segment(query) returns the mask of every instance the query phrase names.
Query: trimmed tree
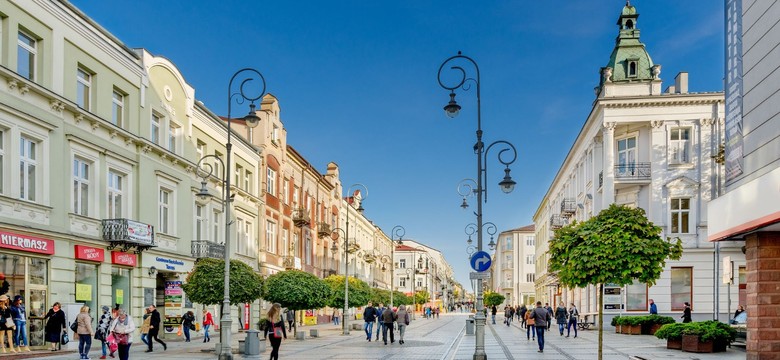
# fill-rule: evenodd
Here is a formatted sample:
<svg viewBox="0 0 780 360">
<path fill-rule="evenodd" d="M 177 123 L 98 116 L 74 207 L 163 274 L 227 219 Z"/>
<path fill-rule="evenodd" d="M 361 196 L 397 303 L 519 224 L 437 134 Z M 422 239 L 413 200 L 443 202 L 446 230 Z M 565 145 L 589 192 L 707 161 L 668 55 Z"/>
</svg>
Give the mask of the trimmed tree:
<svg viewBox="0 0 780 360">
<path fill-rule="evenodd" d="M 331 289 L 325 282 L 314 275 L 300 270 L 287 270 L 270 276 L 266 279 L 263 288 L 263 298 L 273 303 L 278 303 L 282 306 L 295 311 L 321 308 L 327 305 L 327 302 L 331 295 Z M 295 331 L 297 331 L 297 326 L 294 327 Z"/>
<path fill-rule="evenodd" d="M 497 306 L 501 304 L 505 301 L 505 296 L 495 292 L 486 292 L 483 297 L 483 302 L 485 307 L 488 307 Z"/>
<path fill-rule="evenodd" d="M 393 294 L 393 300 L 394 306 L 403 305 L 410 305 L 412 304 L 412 300 L 410 296 L 408 296 L 404 293 L 399 291 L 394 291 Z"/>
<path fill-rule="evenodd" d="M 664 239 L 660 237 L 661 229 L 648 220 L 643 209 L 612 204 L 594 217 L 582 223 L 573 223 L 555 231 L 554 237 L 549 243 L 549 271 L 556 274 L 561 285 L 570 288 L 581 288 L 591 284 L 599 286 L 599 326 L 598 359 L 602 359 L 603 331 L 603 284 L 615 284 L 623 286 L 638 282 L 652 286 L 660 276 L 668 259 L 678 260 L 682 254 L 681 239 Z"/>
<path fill-rule="evenodd" d="M 372 296 L 372 290 L 367 283 L 354 277 L 349 277 L 348 302 L 349 307 L 357 307 L 366 305 Z M 344 304 L 344 275 L 330 275 L 324 279 L 324 283 L 328 285 L 331 291 L 331 292 L 327 299 L 327 306 L 335 308 L 343 308 Z"/>
<path fill-rule="evenodd" d="M 224 260 L 208 258 L 204 258 L 197 261 L 182 287 L 190 301 L 206 305 L 222 304 L 224 297 Z M 253 302 L 262 296 L 263 279 L 247 264 L 238 260 L 230 260 L 230 304 L 233 305 Z"/>
<path fill-rule="evenodd" d="M 415 304 L 420 305 L 422 305 L 426 303 L 430 297 L 430 295 L 428 291 L 422 290 L 415 292 L 414 298 Z"/>
</svg>

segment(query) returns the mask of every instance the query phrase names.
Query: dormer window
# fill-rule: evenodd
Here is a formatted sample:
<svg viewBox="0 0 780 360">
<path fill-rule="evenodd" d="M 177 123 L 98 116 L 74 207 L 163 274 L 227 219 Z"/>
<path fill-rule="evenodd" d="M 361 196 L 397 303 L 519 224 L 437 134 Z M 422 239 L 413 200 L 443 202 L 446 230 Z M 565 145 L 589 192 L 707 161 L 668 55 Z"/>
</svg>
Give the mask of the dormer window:
<svg viewBox="0 0 780 360">
<path fill-rule="evenodd" d="M 629 20 L 626 21 L 625 25 L 625 29 L 628 30 L 632 30 L 634 29 L 634 25 L 633 21 L 629 19 Z"/>
<path fill-rule="evenodd" d="M 627 68 L 627 76 L 630 77 L 636 77 L 637 75 L 637 71 L 638 61 L 636 60 L 628 60 Z"/>
</svg>

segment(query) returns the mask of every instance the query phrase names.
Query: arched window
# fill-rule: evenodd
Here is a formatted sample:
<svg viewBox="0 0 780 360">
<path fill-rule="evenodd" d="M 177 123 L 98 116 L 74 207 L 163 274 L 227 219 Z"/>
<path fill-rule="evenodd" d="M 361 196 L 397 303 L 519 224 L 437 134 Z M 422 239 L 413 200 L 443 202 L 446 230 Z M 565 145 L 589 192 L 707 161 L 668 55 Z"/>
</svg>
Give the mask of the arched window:
<svg viewBox="0 0 780 360">
<path fill-rule="evenodd" d="M 634 24 L 632 20 L 627 20 L 625 24 L 625 29 L 629 30 L 634 29 Z"/>
<path fill-rule="evenodd" d="M 636 77 L 637 75 L 637 61 L 629 61 L 628 66 L 628 76 L 631 77 Z"/>
</svg>

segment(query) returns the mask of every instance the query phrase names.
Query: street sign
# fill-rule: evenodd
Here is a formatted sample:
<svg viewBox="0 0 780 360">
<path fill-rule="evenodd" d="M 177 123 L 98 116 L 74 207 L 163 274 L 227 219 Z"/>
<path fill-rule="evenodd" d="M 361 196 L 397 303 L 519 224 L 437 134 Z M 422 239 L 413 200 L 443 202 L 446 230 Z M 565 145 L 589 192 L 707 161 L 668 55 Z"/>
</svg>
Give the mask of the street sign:
<svg viewBox="0 0 780 360">
<path fill-rule="evenodd" d="M 481 279 L 485 280 L 490 278 L 490 273 L 488 272 L 470 272 L 470 280 L 474 280 Z"/>
<path fill-rule="evenodd" d="M 487 252 L 483 251 L 478 251 L 472 255 L 470 262 L 471 267 L 478 272 L 483 272 L 489 269 L 492 263 L 491 257 Z"/>
</svg>

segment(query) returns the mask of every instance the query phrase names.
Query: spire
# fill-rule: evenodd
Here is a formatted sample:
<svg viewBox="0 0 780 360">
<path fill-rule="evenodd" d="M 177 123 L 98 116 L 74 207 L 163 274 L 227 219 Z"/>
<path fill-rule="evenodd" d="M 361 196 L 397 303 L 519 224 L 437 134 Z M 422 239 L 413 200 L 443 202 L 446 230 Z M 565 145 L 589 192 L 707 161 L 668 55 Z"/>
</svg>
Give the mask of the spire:
<svg viewBox="0 0 780 360">
<path fill-rule="evenodd" d="M 613 51 L 606 67 L 602 68 L 600 86 L 607 82 L 639 82 L 657 80 L 660 73 L 660 66 L 653 63 L 644 45 L 640 40 L 640 31 L 637 27 L 639 15 L 636 8 L 627 0 L 617 21 L 619 31 Z"/>
</svg>

